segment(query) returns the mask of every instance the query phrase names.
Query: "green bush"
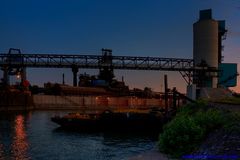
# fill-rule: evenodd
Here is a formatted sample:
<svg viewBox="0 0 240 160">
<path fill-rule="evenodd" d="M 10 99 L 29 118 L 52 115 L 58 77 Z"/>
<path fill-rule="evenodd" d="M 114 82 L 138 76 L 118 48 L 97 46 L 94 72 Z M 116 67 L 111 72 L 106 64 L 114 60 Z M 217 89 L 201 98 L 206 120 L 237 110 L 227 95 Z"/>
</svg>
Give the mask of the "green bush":
<svg viewBox="0 0 240 160">
<path fill-rule="evenodd" d="M 226 118 L 226 124 L 225 122 L 224 128 L 226 131 L 230 131 L 234 130 L 235 131 L 239 131 L 240 133 L 240 124 L 239 126 L 240 118 L 240 113 L 238 112 L 233 112 L 235 113 L 231 113 L 227 114 L 225 120 Z"/>
<path fill-rule="evenodd" d="M 200 126 L 206 133 L 204 134 L 208 134 L 211 131 L 216 129 L 224 125 L 225 119 L 222 112 L 216 109 L 210 109 L 206 111 L 199 110 L 194 116 L 194 120 L 198 126 Z"/>
<path fill-rule="evenodd" d="M 171 155 L 175 157 L 178 157 L 185 154 L 189 153 L 195 149 L 207 135 L 209 133 L 218 128 L 222 127 L 225 123 L 227 121 L 225 117 L 223 112 L 219 110 L 211 108 L 205 104 L 207 102 L 201 101 L 195 104 L 189 104 L 181 108 L 176 115 L 174 119 L 163 127 L 163 131 L 159 137 L 159 149 L 163 152 Z"/>
<path fill-rule="evenodd" d="M 203 100 L 200 100 L 195 103 L 190 103 L 184 106 L 179 108 L 177 112 L 177 115 L 191 115 L 195 113 L 199 110 L 201 109 L 202 110 L 206 110 L 207 108 L 207 102 Z"/>
<path fill-rule="evenodd" d="M 184 116 L 179 116 L 173 120 L 168 124 L 164 126 L 164 131 L 161 135 L 160 133 L 159 142 L 159 146 L 161 151 L 168 154 L 175 156 L 173 157 L 178 157 L 186 153 L 188 153 L 195 148 L 198 143 L 199 145 L 199 143 L 203 136 L 203 132 L 201 128 L 195 122 L 192 118 Z"/>
</svg>

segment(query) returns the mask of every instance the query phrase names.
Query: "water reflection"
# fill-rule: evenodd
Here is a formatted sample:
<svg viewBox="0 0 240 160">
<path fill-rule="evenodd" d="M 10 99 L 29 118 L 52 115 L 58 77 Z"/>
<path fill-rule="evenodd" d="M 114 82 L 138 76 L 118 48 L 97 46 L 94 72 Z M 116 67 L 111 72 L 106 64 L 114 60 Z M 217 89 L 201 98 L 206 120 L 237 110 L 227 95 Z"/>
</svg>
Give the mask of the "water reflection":
<svg viewBox="0 0 240 160">
<path fill-rule="evenodd" d="M 31 113 L 0 113 L 0 160 L 44 160 L 46 159 L 53 160 L 57 159 L 62 160 L 68 159 L 75 160 L 115 160 L 126 159 L 135 155 L 143 151 L 152 149 L 156 144 L 156 140 L 150 135 L 143 133 L 133 133 L 125 132 L 121 133 L 117 132 L 100 132 L 86 133 L 64 130 L 63 130 L 50 120 L 55 111 L 36 111 Z M 63 112 L 59 112 L 59 114 L 67 114 Z"/>
<path fill-rule="evenodd" d="M 67 134 L 69 138 L 74 136 L 75 141 L 70 144 L 65 143 L 66 148 L 69 148 L 66 146 L 71 146 L 71 148 L 76 148 L 76 150 L 81 149 L 82 152 L 80 156 L 79 153 L 75 154 L 77 158 L 77 156 L 83 157 L 86 159 L 111 160 L 129 159 L 126 157 L 131 157 L 132 155 L 136 155 L 147 150 L 151 150 L 155 144 L 157 137 L 155 133 L 143 132 L 122 132 L 116 131 L 94 132 L 84 132 L 73 130 L 66 130 L 60 127 L 53 130 L 52 134 L 60 139 L 66 139 Z M 91 154 L 86 154 L 87 152 L 91 152 Z"/>
<path fill-rule="evenodd" d="M 24 116 L 22 115 L 17 115 L 15 119 L 15 128 L 14 126 L 15 132 L 15 136 L 13 138 L 12 149 L 13 155 L 16 160 L 26 160 L 30 158 L 27 155 L 27 151 L 29 146 L 26 137 L 26 133 L 24 125 Z"/>
</svg>

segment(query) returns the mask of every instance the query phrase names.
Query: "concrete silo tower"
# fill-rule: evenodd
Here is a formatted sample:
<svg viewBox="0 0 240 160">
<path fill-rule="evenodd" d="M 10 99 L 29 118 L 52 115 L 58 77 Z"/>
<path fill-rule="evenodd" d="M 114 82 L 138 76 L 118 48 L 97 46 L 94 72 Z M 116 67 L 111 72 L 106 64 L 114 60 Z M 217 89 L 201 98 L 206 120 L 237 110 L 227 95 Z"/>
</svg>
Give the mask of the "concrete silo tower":
<svg viewBox="0 0 240 160">
<path fill-rule="evenodd" d="M 221 57 L 222 57 L 221 53 L 222 47 L 221 43 L 222 37 L 226 31 L 225 28 L 225 21 L 217 21 L 213 19 L 212 18 L 212 13 L 211 9 L 207 9 L 209 10 L 201 10 L 199 20 L 193 24 L 193 56 L 196 68 L 197 67 L 206 67 L 218 69 L 219 63 L 221 63 Z M 198 87 L 204 87 L 217 88 L 218 81 L 217 74 L 217 73 L 201 74 L 197 73 L 197 74 L 194 80 Z"/>
</svg>

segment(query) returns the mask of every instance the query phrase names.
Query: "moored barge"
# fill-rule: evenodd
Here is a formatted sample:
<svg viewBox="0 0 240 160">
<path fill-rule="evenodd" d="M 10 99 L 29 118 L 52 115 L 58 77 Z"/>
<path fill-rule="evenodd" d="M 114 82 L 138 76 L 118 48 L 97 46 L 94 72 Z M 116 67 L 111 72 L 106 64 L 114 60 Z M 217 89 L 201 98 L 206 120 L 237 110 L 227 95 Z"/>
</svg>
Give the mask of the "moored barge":
<svg viewBox="0 0 240 160">
<path fill-rule="evenodd" d="M 74 129 L 82 131 L 95 131 L 116 130 L 128 131 L 137 130 L 154 131 L 159 130 L 161 129 L 163 118 L 162 114 L 159 112 L 113 112 L 109 110 L 107 110 L 102 113 L 98 114 L 90 114 L 70 113 L 62 117 L 58 116 L 55 116 L 51 118 L 52 121 L 60 125 L 61 127 L 70 129 Z"/>
</svg>

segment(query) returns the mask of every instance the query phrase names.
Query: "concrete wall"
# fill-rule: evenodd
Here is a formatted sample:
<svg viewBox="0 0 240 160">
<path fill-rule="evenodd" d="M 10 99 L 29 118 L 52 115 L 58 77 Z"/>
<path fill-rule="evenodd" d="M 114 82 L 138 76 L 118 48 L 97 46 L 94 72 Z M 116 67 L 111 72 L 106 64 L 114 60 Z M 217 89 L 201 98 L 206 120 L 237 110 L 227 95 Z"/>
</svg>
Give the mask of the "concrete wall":
<svg viewBox="0 0 240 160">
<path fill-rule="evenodd" d="M 113 97 L 93 96 L 84 96 L 86 97 L 80 96 L 62 96 L 42 95 L 33 95 L 34 108 L 39 109 L 72 109 L 91 108 L 100 109 L 108 107 L 113 108 L 141 108 L 156 107 L 160 107 L 164 105 L 164 104 L 163 100 L 157 99 L 143 99 L 131 97 Z"/>
</svg>

